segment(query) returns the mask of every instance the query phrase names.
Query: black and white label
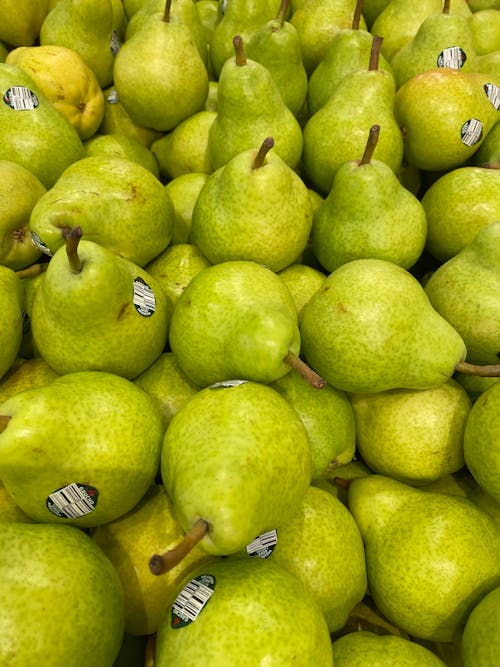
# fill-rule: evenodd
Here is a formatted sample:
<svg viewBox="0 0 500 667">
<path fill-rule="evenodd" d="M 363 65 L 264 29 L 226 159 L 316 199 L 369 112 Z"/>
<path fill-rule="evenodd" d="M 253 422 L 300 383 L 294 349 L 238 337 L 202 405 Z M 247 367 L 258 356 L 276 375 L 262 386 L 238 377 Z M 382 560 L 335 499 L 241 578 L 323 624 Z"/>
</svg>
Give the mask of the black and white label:
<svg viewBox="0 0 500 667">
<path fill-rule="evenodd" d="M 133 287 L 133 302 L 136 309 L 139 314 L 145 317 L 150 317 L 155 312 L 156 306 L 156 302 L 154 293 L 150 286 L 140 277 L 134 278 Z"/>
<path fill-rule="evenodd" d="M 28 88 L 23 86 L 11 86 L 5 93 L 3 97 L 4 102 L 10 107 L 15 110 L 32 110 L 39 106 L 39 101 L 35 93 Z"/>
<path fill-rule="evenodd" d="M 110 48 L 113 55 L 116 56 L 121 46 L 120 40 L 118 34 L 114 29 L 112 32 L 110 44 Z"/>
<path fill-rule="evenodd" d="M 500 110 L 500 88 L 492 83 L 487 83 L 483 86 L 487 97 L 493 106 L 496 110 Z"/>
<path fill-rule="evenodd" d="M 107 96 L 106 101 L 110 104 L 117 104 L 119 101 L 118 93 L 117 93 L 116 89 L 112 89 Z"/>
<path fill-rule="evenodd" d="M 210 385 L 209 389 L 217 389 L 235 387 L 244 384 L 248 382 L 248 380 L 235 379 L 229 380 L 217 382 Z"/>
<path fill-rule="evenodd" d="M 474 118 L 471 118 L 462 125 L 461 132 L 461 139 L 464 144 L 470 147 L 474 146 L 477 143 L 481 140 L 483 132 L 483 127 L 482 122 Z"/>
<path fill-rule="evenodd" d="M 196 620 L 208 602 L 214 592 L 216 583 L 215 577 L 210 574 L 204 574 L 190 580 L 177 596 L 172 606 L 171 621 L 171 627 L 177 629 L 185 626 Z"/>
<path fill-rule="evenodd" d="M 49 495 L 46 502 L 47 509 L 54 514 L 59 517 L 75 519 L 86 515 L 90 513 L 95 509 L 99 495 L 96 488 L 82 483 L 72 483 L 68 485 L 60 488 Z"/>
<path fill-rule="evenodd" d="M 49 256 L 50 257 L 52 257 L 52 253 L 45 243 L 40 239 L 40 238 L 35 232 L 31 231 L 31 238 L 32 242 L 39 251 Z"/>
<path fill-rule="evenodd" d="M 458 70 L 462 68 L 467 59 L 465 52 L 459 46 L 453 46 L 444 49 L 439 55 L 437 59 L 437 66 L 440 68 L 449 68 Z"/>
<path fill-rule="evenodd" d="M 246 549 L 248 556 L 256 556 L 262 558 L 268 558 L 272 553 L 277 543 L 277 530 L 272 530 L 267 532 L 263 533 L 258 536 L 251 542 L 247 545 Z"/>
</svg>

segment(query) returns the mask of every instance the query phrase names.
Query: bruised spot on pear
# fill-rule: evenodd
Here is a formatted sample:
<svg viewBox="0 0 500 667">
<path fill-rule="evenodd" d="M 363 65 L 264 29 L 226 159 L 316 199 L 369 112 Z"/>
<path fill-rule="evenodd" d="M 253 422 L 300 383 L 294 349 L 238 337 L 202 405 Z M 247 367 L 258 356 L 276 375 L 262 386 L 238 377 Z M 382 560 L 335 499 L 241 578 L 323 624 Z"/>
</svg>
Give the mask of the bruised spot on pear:
<svg viewBox="0 0 500 667">
<path fill-rule="evenodd" d="M 119 321 L 123 319 L 127 316 L 128 311 L 130 307 L 130 302 L 126 302 L 121 308 L 117 316 L 117 320 L 119 320 Z"/>
</svg>

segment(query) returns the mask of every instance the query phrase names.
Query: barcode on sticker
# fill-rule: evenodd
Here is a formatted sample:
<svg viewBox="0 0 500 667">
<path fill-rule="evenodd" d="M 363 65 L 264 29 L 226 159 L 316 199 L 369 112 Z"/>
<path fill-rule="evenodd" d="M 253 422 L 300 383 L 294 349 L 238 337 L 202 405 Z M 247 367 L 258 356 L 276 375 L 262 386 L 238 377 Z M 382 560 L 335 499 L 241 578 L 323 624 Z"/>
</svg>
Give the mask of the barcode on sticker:
<svg viewBox="0 0 500 667">
<path fill-rule="evenodd" d="M 96 489 L 83 484 L 72 483 L 55 491 L 48 496 L 46 505 L 49 510 L 58 516 L 68 518 L 78 518 L 92 512 L 95 508 L 98 494 Z"/>
<path fill-rule="evenodd" d="M 474 145 L 481 139 L 482 135 L 482 123 L 478 120 L 474 118 L 471 118 L 462 125 L 461 132 L 461 139 L 464 144 L 470 147 Z"/>
<path fill-rule="evenodd" d="M 31 231 L 31 238 L 32 242 L 37 249 L 41 252 L 45 254 L 50 257 L 52 257 L 52 253 L 48 247 L 47 246 L 34 231 Z"/>
<path fill-rule="evenodd" d="M 251 556 L 256 556 L 262 558 L 268 558 L 272 553 L 277 543 L 277 530 L 272 530 L 261 534 L 248 544 L 246 548 L 247 554 Z"/>
<path fill-rule="evenodd" d="M 466 60 L 466 55 L 462 49 L 457 46 L 452 46 L 454 47 L 449 47 L 443 50 L 438 57 L 437 62 L 438 67 L 442 67 L 454 69 L 461 69 Z"/>
<path fill-rule="evenodd" d="M 120 40 L 119 36 L 115 30 L 112 31 L 112 32 L 110 44 L 110 48 L 113 55 L 116 56 L 121 46 Z"/>
<path fill-rule="evenodd" d="M 134 279 L 133 288 L 133 302 L 136 309 L 142 316 L 147 317 L 151 316 L 155 312 L 156 306 L 156 302 L 154 292 L 142 278 L 138 277 Z"/>
<path fill-rule="evenodd" d="M 500 110 L 500 88 L 492 83 L 486 83 L 484 87 L 485 92 L 489 100 L 493 106 L 496 110 Z"/>
<path fill-rule="evenodd" d="M 190 580 L 177 596 L 173 604 L 172 611 L 172 627 L 177 628 L 192 622 L 196 620 L 206 605 L 213 593 L 215 588 L 215 578 L 211 575 L 202 575 Z"/>
<path fill-rule="evenodd" d="M 111 104 L 117 104 L 119 101 L 118 93 L 117 93 L 116 89 L 112 89 L 107 96 L 107 102 Z"/>
<path fill-rule="evenodd" d="M 5 103 L 13 109 L 16 110 L 31 110 L 39 106 L 39 101 L 35 93 L 28 88 L 23 86 L 11 86 L 6 92 L 3 97 Z"/>
</svg>

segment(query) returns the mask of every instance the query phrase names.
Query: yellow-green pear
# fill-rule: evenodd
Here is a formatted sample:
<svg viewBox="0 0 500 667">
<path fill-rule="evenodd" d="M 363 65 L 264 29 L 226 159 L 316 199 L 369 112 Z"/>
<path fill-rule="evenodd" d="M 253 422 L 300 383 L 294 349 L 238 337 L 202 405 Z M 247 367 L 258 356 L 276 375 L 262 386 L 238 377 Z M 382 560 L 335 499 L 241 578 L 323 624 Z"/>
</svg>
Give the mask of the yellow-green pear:
<svg viewBox="0 0 500 667">
<path fill-rule="evenodd" d="M 500 586 L 498 586 L 477 603 L 469 615 L 460 641 L 460 645 L 463 667 L 487 667 L 494 664 L 497 659 L 500 648 L 499 638 L 500 634 Z"/>
<path fill-rule="evenodd" d="M 111 134 L 118 133 L 123 134 L 137 140 L 147 147 L 151 146 L 152 142 L 162 136 L 161 132 L 140 125 L 133 121 L 119 100 L 118 94 L 114 86 L 110 86 L 103 90 L 105 101 L 104 113 L 103 120 L 99 129 L 99 133 L 104 134 Z"/>
<path fill-rule="evenodd" d="M 0 7 L 0 39 L 11 47 L 26 46 L 32 46 L 38 39 L 41 27 L 49 11 L 49 0 L 5 0 Z"/>
<path fill-rule="evenodd" d="M 23 292 L 20 278 L 13 270 L 0 264 L 0 378 L 4 377 L 14 363 L 18 354 L 22 340 L 23 332 L 23 318 L 22 314 L 23 298 Z"/>
<path fill-rule="evenodd" d="M 166 183 L 165 188 L 172 203 L 174 208 L 174 226 L 171 244 L 191 245 L 191 235 L 192 217 L 195 204 L 201 190 L 208 179 L 209 175 L 202 172 L 183 173 Z M 205 257 L 205 265 L 210 264 Z M 197 253 L 201 256 L 201 251 Z"/>
<path fill-rule="evenodd" d="M 371 665 L 382 664 L 386 667 L 431 667 L 445 667 L 445 663 L 433 652 L 415 641 L 408 638 L 389 634 L 377 634 L 367 630 L 360 630 L 347 633 L 334 640 L 332 645 L 334 660 L 334 664 L 338 667 L 354 667 L 354 665 Z"/>
<path fill-rule="evenodd" d="M 479 56 L 500 50 L 500 3 L 498 8 L 490 8 L 477 11 L 472 13 L 468 20 L 476 52 Z"/>
<path fill-rule="evenodd" d="M 46 385 L 59 376 L 41 357 L 34 357 L 32 358 L 20 358 L 18 364 L 14 364 L 6 374 L 0 381 L 0 403 L 2 403 L 12 396 L 24 390 Z"/>
<path fill-rule="evenodd" d="M 277 273 L 288 287 L 294 300 L 296 306 L 299 319 L 300 320 L 303 307 L 322 285 L 327 276 L 320 269 L 301 263 L 294 263 Z"/>
<path fill-rule="evenodd" d="M 110 133 L 106 134 L 95 134 L 83 143 L 86 157 L 102 155 L 129 159 L 136 162 L 147 169 L 155 176 L 159 178 L 159 168 L 157 160 L 151 150 L 136 138 L 119 133 Z"/>
</svg>

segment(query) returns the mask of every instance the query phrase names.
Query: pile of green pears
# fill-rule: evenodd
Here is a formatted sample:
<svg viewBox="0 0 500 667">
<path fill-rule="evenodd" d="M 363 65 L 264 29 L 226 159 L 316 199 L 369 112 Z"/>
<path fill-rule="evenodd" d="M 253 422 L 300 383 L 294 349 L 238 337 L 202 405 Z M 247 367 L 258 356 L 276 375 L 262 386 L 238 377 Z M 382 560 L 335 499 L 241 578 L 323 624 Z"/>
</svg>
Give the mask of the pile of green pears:
<svg viewBox="0 0 500 667">
<path fill-rule="evenodd" d="M 494 0 L 2 0 L 0 7 L 0 665 L 11 667 L 291 667 L 496 667 L 500 660 L 500 1 Z"/>
</svg>

